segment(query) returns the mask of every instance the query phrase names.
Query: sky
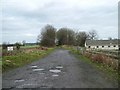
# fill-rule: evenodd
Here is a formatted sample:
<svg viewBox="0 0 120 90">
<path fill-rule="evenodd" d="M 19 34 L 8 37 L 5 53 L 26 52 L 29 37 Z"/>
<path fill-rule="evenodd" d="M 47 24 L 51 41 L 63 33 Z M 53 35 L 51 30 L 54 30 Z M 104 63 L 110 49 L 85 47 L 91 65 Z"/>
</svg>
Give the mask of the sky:
<svg viewBox="0 0 120 90">
<path fill-rule="evenodd" d="M 21 42 L 24 40 L 27 42 L 36 42 L 37 38 L 41 31 L 41 28 L 48 24 L 53 25 L 57 30 L 63 27 L 67 27 L 72 29 L 75 31 L 83 31 L 88 32 L 94 29 L 95 30 L 97 31 L 99 38 L 100 39 L 108 39 L 108 37 L 117 38 L 118 38 L 118 4 L 119 0 L 1 0 L 0 3 L 1 3 L 0 7 L 0 11 L 2 11 L 2 13 L 0 13 L 0 17 L 2 17 L 0 21 L 1 29 L 2 29 L 0 33 L 2 40 L 1 38 L 0 43 L 6 42 L 13 43 L 17 42 Z"/>
</svg>

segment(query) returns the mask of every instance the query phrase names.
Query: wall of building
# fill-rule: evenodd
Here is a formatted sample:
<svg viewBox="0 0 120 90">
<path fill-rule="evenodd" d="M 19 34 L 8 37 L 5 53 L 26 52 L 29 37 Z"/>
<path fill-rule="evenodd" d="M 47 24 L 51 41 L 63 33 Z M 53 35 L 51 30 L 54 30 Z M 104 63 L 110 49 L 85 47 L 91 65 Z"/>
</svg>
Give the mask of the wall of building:
<svg viewBox="0 0 120 90">
<path fill-rule="evenodd" d="M 106 49 L 108 50 L 111 49 L 109 50 L 114 49 L 119 49 L 119 48 L 117 44 L 115 48 L 114 45 L 112 45 L 109 47 L 108 48 L 109 44 L 108 46 L 101 47 L 103 46 L 90 46 L 91 47 L 89 48 L 89 46 L 85 45 L 87 46 L 84 46 L 88 49 Z"/>
</svg>

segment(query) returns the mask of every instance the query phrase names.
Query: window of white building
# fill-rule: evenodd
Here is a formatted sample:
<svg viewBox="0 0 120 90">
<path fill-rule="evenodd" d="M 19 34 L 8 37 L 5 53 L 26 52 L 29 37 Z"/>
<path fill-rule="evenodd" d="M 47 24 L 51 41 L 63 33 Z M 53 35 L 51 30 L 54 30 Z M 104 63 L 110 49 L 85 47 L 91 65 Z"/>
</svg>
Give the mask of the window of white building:
<svg viewBox="0 0 120 90">
<path fill-rule="evenodd" d="M 99 46 L 95 46 L 98 48 L 99 48 Z"/>
</svg>

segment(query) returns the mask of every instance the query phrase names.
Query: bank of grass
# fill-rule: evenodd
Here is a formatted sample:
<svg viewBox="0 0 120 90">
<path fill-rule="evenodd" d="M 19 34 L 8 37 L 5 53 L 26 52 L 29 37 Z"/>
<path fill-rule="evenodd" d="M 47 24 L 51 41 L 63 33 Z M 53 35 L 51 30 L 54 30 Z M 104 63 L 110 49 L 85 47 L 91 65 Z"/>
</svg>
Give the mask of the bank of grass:
<svg viewBox="0 0 120 90">
<path fill-rule="evenodd" d="M 55 49 L 56 48 L 48 48 L 48 50 L 43 50 L 33 51 L 29 53 L 21 52 L 15 55 L 11 56 L 3 56 L 2 59 L 2 71 L 3 73 L 12 69 L 17 68 L 24 65 L 28 64 L 34 61 L 38 60 L 43 57 L 47 55 Z"/>
<path fill-rule="evenodd" d="M 120 75 L 118 71 L 119 70 L 115 70 L 110 67 L 107 66 L 100 63 L 94 63 L 88 58 L 82 55 L 78 52 L 76 51 L 78 50 L 75 50 L 71 47 L 64 46 L 63 48 L 69 50 L 70 52 L 71 53 L 80 60 L 86 63 L 90 64 L 94 67 L 98 69 L 104 73 L 105 73 L 105 74 L 108 78 L 109 79 L 115 80 L 116 81 L 120 81 Z"/>
</svg>

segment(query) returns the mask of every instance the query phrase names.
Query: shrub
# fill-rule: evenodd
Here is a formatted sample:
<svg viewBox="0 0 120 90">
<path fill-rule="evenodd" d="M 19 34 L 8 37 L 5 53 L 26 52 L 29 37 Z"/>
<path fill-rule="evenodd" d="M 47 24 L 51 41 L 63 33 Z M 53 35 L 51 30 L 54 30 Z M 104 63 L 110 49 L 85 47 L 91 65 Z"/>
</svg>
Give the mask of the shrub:
<svg viewBox="0 0 120 90">
<path fill-rule="evenodd" d="M 105 56 L 104 55 L 103 64 L 108 66 L 111 67 L 113 63 L 114 60 L 109 57 Z"/>
<path fill-rule="evenodd" d="M 84 56 L 88 57 L 86 58 L 91 58 L 92 57 L 92 53 L 86 52 L 85 51 Z"/>
<path fill-rule="evenodd" d="M 103 63 L 103 59 L 104 60 L 102 55 L 100 54 L 94 54 L 92 57 L 92 61 L 95 62 L 99 63 Z"/>
<path fill-rule="evenodd" d="M 46 47 L 41 47 L 41 50 L 48 50 L 48 48 Z"/>
<path fill-rule="evenodd" d="M 16 49 L 19 50 L 20 48 L 20 43 L 16 43 Z"/>
<path fill-rule="evenodd" d="M 118 63 L 119 65 L 118 60 L 114 60 L 116 59 L 112 60 L 112 65 L 111 65 L 113 69 L 114 69 L 118 70 Z"/>
<path fill-rule="evenodd" d="M 6 51 L 7 47 L 7 44 L 3 43 L 2 45 L 2 49 L 5 49 Z"/>
<path fill-rule="evenodd" d="M 87 52 L 86 54 L 85 52 L 85 56 L 89 58 L 92 62 L 100 63 L 104 63 L 102 64 L 109 66 L 107 67 L 112 67 L 114 69 L 118 70 L 119 64 L 118 60 L 114 59 L 111 58 L 105 55 L 101 54 L 92 54 Z"/>
</svg>

